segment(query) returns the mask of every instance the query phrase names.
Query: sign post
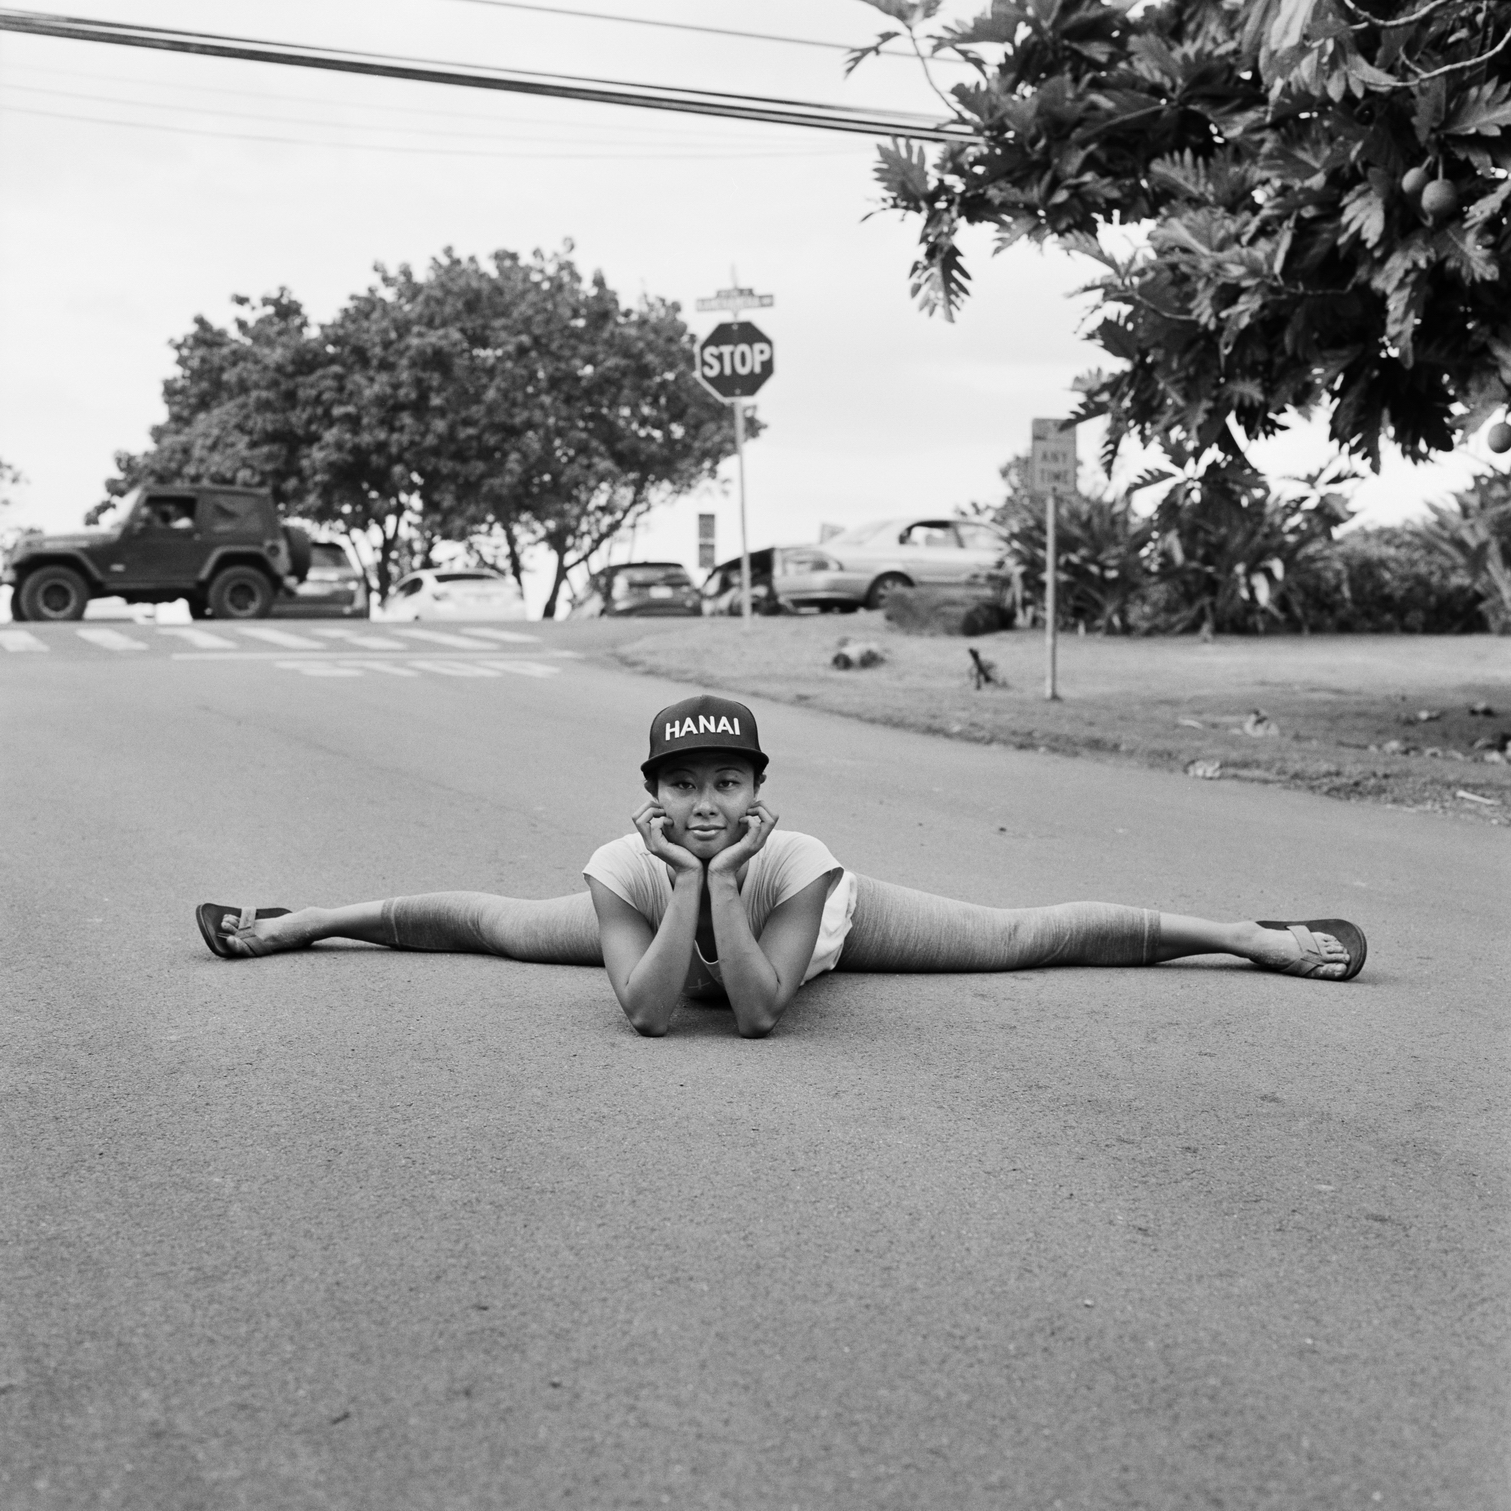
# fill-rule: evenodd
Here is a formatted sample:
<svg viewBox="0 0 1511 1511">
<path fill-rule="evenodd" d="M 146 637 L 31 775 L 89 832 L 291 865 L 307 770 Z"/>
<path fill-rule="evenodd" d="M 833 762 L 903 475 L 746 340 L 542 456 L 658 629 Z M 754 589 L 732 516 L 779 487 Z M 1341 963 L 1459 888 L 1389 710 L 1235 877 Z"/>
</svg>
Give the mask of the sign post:
<svg viewBox="0 0 1511 1511">
<path fill-rule="evenodd" d="M 741 544 L 741 592 L 742 618 L 747 628 L 751 620 L 751 586 L 748 542 L 744 453 L 745 427 L 745 401 L 755 395 L 774 371 L 774 349 L 770 340 L 753 324 L 738 319 L 720 323 L 697 344 L 696 375 L 701 383 L 724 402 L 732 405 L 736 446 Z M 747 307 L 769 307 L 775 298 L 735 285 L 710 299 L 697 299 L 697 309 L 729 311 L 737 315 Z"/>
<path fill-rule="evenodd" d="M 1057 685 L 1057 496 L 1074 492 L 1076 480 L 1076 446 L 1074 425 L 1063 428 L 1064 422 L 1056 419 L 1034 418 L 1032 422 L 1030 488 L 1044 499 L 1046 532 L 1045 545 L 1045 610 L 1046 646 L 1045 699 L 1053 701 L 1059 700 Z"/>
</svg>

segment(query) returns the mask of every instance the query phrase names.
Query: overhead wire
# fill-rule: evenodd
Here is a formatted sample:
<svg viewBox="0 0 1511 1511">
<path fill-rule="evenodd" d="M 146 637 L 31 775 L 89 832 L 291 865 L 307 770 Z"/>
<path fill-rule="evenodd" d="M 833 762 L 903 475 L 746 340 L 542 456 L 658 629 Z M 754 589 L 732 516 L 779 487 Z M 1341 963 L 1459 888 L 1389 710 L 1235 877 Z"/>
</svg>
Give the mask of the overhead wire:
<svg viewBox="0 0 1511 1511">
<path fill-rule="evenodd" d="M 0 102 L 0 113 L 159 132 L 175 135 L 300 146 L 424 156 L 543 161 L 643 161 L 649 154 L 660 160 L 711 161 L 819 155 L 762 151 L 709 153 L 656 150 L 653 155 L 640 150 L 621 153 L 601 152 L 567 152 L 533 149 L 516 152 L 491 152 L 479 149 L 456 149 L 409 147 L 401 145 L 258 135 L 28 108 Z"/>
<path fill-rule="evenodd" d="M 482 123 L 499 122 L 547 126 L 552 131 L 611 133 L 616 140 L 628 132 L 675 140 L 686 140 L 685 123 L 664 123 L 658 120 L 616 119 L 610 128 L 596 121 L 499 113 L 491 111 L 487 114 L 396 104 L 386 100 L 376 105 L 350 98 L 341 100 L 304 94 L 292 94 L 191 83 L 180 79 L 149 78 L 47 67 L 28 63 L 26 75 L 51 75 L 70 81 L 168 90 L 345 109 L 379 110 L 383 115 L 408 115 Z M 750 140 L 747 134 L 729 134 L 717 139 L 732 142 Z M 4 89 L 37 88 L 5 83 Z"/>
<path fill-rule="evenodd" d="M 249 61 L 681 113 L 800 126 L 812 129 L 943 142 L 975 140 L 976 132 L 966 125 L 914 114 L 684 87 L 637 84 L 605 79 L 399 57 L 129 24 L 4 9 L 0 9 L 0 31 L 5 31 Z"/>
<path fill-rule="evenodd" d="M 285 94 L 254 89 L 228 89 L 220 85 L 196 85 L 185 80 L 139 77 L 27 65 L 26 78 L 46 74 L 69 83 L 92 83 L 204 95 L 343 110 L 368 110 L 383 116 L 418 116 L 445 121 L 466 121 L 476 125 L 532 125 L 554 133 L 588 133 L 622 142 L 629 134 L 652 141 L 688 142 L 688 122 L 654 119 L 616 119 L 612 122 L 501 112 L 480 113 L 475 110 L 438 110 L 433 106 L 401 106 L 386 100 L 374 105 L 352 98 L 337 101 L 327 95 Z M 752 139 L 747 130 L 712 134 L 704 128 L 697 141 L 745 145 Z M 7 82 L 6 91 L 68 95 L 74 92 Z M 121 100 L 111 102 L 156 108 L 163 101 Z M 88 94 L 84 98 L 105 100 L 106 95 Z M 333 121 L 316 124 L 342 125 L 346 122 Z M 778 141 L 773 137 L 755 141 Z"/>
<path fill-rule="evenodd" d="M 586 19 L 745 40 L 753 40 L 850 53 L 859 50 L 851 44 L 656 19 L 528 3 L 523 0 L 454 0 L 459 3 L 579 19 Z M 881 48 L 878 55 L 917 61 L 917 55 L 909 50 Z M 932 61 L 964 63 L 963 59 L 944 57 Z"/>
<path fill-rule="evenodd" d="M 270 122 L 268 115 L 218 108 L 211 109 L 165 101 L 151 101 L 25 85 L 6 85 L 6 93 L 23 93 L 84 102 L 199 115 L 210 115 L 218 118 Z M 341 121 L 279 116 L 270 123 L 372 131 L 456 140 L 476 139 L 504 142 L 511 139 L 510 133 L 431 130 L 404 125 L 388 126 L 366 122 L 351 124 Z M 681 157 L 715 159 L 726 156 L 766 156 L 770 157 L 832 155 L 853 150 L 845 148 L 814 149 L 792 146 L 772 151 L 753 149 L 729 153 L 715 143 L 709 151 L 706 142 L 700 150 L 673 154 Z M 65 116 L 50 112 L 60 118 L 80 120 L 99 119 L 91 116 Z M 39 111 L 26 111 L 0 103 L 0 109 L 13 108 L 18 113 L 43 114 Z M 641 153 L 612 153 L 615 158 L 648 155 Z M 372 144 L 376 150 L 383 150 L 379 144 Z M 670 155 L 656 151 L 657 156 Z"/>
</svg>

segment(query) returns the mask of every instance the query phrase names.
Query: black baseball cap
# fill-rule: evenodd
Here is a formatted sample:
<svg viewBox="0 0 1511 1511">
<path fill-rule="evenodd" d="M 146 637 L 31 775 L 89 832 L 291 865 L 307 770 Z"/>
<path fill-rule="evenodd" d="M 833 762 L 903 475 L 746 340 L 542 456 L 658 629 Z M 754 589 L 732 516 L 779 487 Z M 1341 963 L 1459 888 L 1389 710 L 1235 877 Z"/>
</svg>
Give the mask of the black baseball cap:
<svg viewBox="0 0 1511 1511">
<path fill-rule="evenodd" d="M 694 752 L 727 751 L 738 753 L 751 762 L 757 775 L 763 773 L 769 758 L 760 748 L 756 721 L 749 708 L 739 702 L 710 695 L 702 695 L 686 699 L 662 709 L 652 721 L 649 734 L 649 757 L 640 767 L 647 780 L 652 779 L 656 770 L 670 757 Z"/>
</svg>

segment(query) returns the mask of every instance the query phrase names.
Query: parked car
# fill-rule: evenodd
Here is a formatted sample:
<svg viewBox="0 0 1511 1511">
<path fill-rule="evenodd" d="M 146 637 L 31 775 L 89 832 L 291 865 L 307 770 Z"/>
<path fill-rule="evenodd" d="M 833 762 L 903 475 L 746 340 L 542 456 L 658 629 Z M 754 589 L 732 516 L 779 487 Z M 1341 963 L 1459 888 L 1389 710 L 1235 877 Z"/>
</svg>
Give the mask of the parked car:
<svg viewBox="0 0 1511 1511">
<path fill-rule="evenodd" d="M 162 603 L 186 598 L 194 618 L 240 619 L 266 617 L 280 598 L 291 603 L 310 566 L 310 538 L 301 528 L 283 524 L 269 491 L 218 485 L 155 485 L 134 490 L 120 503 L 118 525 L 50 536 L 35 532 L 22 535 L 6 555 L 0 581 L 14 586 L 11 613 L 16 620 L 64 621 L 81 619 L 92 598 L 121 597 L 129 603 Z"/>
<path fill-rule="evenodd" d="M 569 616 L 576 618 L 635 616 L 639 617 L 696 616 L 701 612 L 699 592 L 682 564 L 670 562 L 618 563 L 604 568 L 590 578 L 587 595 L 574 606 Z"/>
<path fill-rule="evenodd" d="M 836 583 L 843 581 L 869 609 L 880 608 L 893 587 L 958 583 L 990 569 L 1006 554 L 1006 540 L 990 525 L 982 521 L 943 517 L 902 517 L 856 526 L 826 540 L 822 547 L 841 567 Z"/>
<path fill-rule="evenodd" d="M 463 620 L 521 620 L 528 617 L 523 596 L 514 579 L 485 569 L 422 569 L 406 576 L 396 585 L 386 607 L 385 618 L 398 621 L 428 619 Z"/>
<path fill-rule="evenodd" d="M 368 618 L 370 611 L 369 589 L 366 576 L 344 543 L 336 540 L 314 540 L 310 546 L 310 566 L 304 581 L 296 588 L 292 599 L 284 597 L 274 600 L 272 617 L 347 617 Z"/>
<path fill-rule="evenodd" d="M 824 549 L 812 546 L 767 548 L 750 554 L 752 612 L 767 614 L 808 610 L 853 612 L 861 606 L 865 586 L 841 569 L 838 561 Z M 741 613 L 741 563 L 738 557 L 712 569 L 702 588 L 703 612 L 708 615 L 737 615 Z"/>
</svg>

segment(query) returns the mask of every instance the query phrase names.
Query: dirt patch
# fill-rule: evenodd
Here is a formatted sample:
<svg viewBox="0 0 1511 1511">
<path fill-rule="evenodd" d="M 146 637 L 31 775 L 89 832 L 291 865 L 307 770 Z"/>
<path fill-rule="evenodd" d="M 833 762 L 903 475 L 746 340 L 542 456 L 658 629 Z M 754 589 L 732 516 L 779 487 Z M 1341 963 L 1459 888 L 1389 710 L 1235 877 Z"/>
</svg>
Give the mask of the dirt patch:
<svg viewBox="0 0 1511 1511">
<path fill-rule="evenodd" d="M 1511 737 L 1511 640 L 1493 637 L 1312 637 L 1124 639 L 1070 636 L 1060 642 L 1061 702 L 1043 700 L 1043 638 L 1036 632 L 1005 632 L 969 640 L 904 636 L 876 614 L 759 619 L 747 630 L 732 620 L 603 621 L 553 627 L 553 638 L 636 670 L 738 695 L 744 693 L 954 738 L 1109 760 L 1124 760 L 1210 779 L 1270 782 L 1333 796 L 1511 826 L 1511 765 L 1486 761 L 1482 742 Z M 846 634 L 879 644 L 886 659 L 870 669 L 838 670 L 830 662 Z M 977 687 L 969 647 L 995 666 L 997 681 Z"/>
</svg>

